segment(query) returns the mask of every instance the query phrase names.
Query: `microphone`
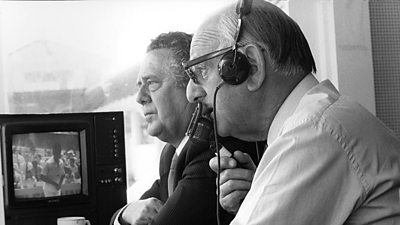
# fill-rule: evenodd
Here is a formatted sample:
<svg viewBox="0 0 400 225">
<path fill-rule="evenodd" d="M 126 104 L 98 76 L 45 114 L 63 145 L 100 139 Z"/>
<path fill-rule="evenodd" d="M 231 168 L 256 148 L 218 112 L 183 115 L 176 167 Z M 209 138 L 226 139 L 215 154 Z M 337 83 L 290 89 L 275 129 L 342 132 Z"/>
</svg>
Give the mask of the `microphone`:
<svg viewBox="0 0 400 225">
<path fill-rule="evenodd" d="M 194 142 L 198 143 L 211 142 L 212 140 L 212 128 L 213 130 L 211 118 L 208 118 L 202 115 L 202 109 L 203 107 L 201 103 L 198 103 L 192 117 L 186 132 L 185 135 L 189 137 Z"/>
</svg>

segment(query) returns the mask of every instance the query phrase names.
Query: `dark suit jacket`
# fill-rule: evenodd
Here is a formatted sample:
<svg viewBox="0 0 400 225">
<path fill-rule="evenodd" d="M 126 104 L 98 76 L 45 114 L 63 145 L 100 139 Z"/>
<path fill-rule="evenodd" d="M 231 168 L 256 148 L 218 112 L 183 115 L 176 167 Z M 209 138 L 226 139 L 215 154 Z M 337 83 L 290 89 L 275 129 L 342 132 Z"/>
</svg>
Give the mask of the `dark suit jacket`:
<svg viewBox="0 0 400 225">
<path fill-rule="evenodd" d="M 165 145 L 161 154 L 159 170 L 160 178 L 153 183 L 152 187 L 141 196 L 141 200 L 153 197 L 157 198 L 164 202 L 164 205 L 151 224 L 156 225 L 160 224 L 165 225 L 212 225 L 217 224 L 216 213 L 216 174 L 209 168 L 209 160 L 215 156 L 214 151 L 210 149 L 209 144 L 204 142 L 197 142 L 190 139 L 178 157 L 177 166 L 175 176 L 174 193 L 168 198 L 168 177 L 171 161 L 176 148 L 169 144 Z M 229 149 L 247 151 L 254 159 L 256 158 L 255 147 L 254 143 L 243 142 L 236 139 L 226 139 L 224 144 Z M 229 224 L 234 216 L 220 208 L 220 216 L 221 224 Z"/>
</svg>

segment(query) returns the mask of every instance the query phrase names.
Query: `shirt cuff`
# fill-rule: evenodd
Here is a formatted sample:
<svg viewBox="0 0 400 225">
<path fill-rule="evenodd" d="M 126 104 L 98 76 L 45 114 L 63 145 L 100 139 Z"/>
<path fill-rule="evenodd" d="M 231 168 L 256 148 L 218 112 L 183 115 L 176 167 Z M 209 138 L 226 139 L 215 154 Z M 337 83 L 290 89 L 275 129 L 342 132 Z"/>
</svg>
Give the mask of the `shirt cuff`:
<svg viewBox="0 0 400 225">
<path fill-rule="evenodd" d="M 124 211 L 126 207 L 128 207 L 129 204 L 126 205 L 122 208 L 121 208 L 116 216 L 114 221 L 113 224 L 114 225 L 122 225 L 119 220 L 120 217 Z"/>
</svg>

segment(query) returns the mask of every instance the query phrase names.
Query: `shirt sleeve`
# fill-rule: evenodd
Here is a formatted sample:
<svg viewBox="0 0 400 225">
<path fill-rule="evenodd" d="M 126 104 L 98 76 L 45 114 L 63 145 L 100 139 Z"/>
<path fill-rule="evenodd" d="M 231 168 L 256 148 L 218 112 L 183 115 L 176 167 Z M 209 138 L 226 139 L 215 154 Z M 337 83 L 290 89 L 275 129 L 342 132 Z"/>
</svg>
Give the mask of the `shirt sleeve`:
<svg viewBox="0 0 400 225">
<path fill-rule="evenodd" d="M 114 222 L 113 220 L 112 225 L 124 225 L 120 223 L 119 220 L 122 214 L 125 209 L 129 204 L 126 205 L 117 212 L 116 216 L 112 217 L 114 218 Z"/>
<path fill-rule="evenodd" d="M 336 140 L 337 136 L 317 125 L 308 124 L 295 128 L 280 136 L 267 148 L 254 176 L 252 187 L 242 204 L 235 218 L 230 224 L 234 225 L 245 224 L 249 225 L 256 224 L 304 225 L 315 224 L 343 224 L 348 216 L 348 212 L 352 210 L 363 193 L 363 188 L 340 143 Z"/>
</svg>

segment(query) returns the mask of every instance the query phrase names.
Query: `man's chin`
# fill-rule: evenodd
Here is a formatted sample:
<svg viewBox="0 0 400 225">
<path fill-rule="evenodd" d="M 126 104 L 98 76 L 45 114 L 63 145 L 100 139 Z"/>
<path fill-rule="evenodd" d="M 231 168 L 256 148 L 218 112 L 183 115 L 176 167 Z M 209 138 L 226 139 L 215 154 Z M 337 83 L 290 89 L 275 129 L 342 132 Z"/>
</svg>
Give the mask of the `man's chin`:
<svg viewBox="0 0 400 225">
<path fill-rule="evenodd" d="M 150 127 L 147 128 L 147 133 L 151 136 L 159 138 L 157 137 L 159 136 L 161 132 L 160 133 L 159 129 L 155 129 Z"/>
<path fill-rule="evenodd" d="M 231 135 L 225 132 L 221 132 L 219 128 L 218 136 L 221 137 L 227 137 Z"/>
<path fill-rule="evenodd" d="M 218 136 L 223 137 L 231 136 L 231 133 L 229 129 L 228 130 L 226 126 L 223 125 L 225 124 L 221 122 L 223 121 L 219 122 L 221 121 L 217 121 L 218 123 L 218 128 L 217 126 L 218 132 Z"/>
</svg>

